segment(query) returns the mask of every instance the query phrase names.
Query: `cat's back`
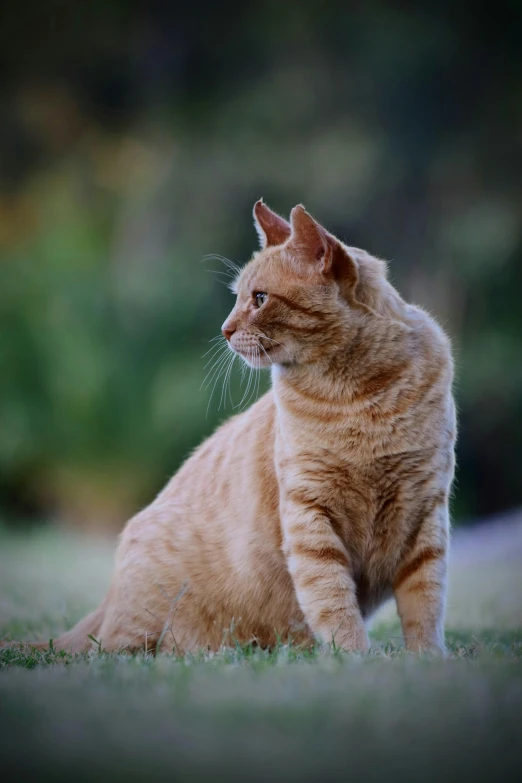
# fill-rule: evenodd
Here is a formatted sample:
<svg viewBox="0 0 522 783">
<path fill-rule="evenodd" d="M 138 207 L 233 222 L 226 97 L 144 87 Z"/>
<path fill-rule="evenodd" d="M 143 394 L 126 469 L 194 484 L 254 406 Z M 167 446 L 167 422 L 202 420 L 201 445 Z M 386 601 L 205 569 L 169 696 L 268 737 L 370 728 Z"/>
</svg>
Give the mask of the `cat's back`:
<svg viewBox="0 0 522 783">
<path fill-rule="evenodd" d="M 408 305 L 407 310 L 408 322 L 412 330 L 408 353 L 409 370 L 402 385 L 402 399 L 405 413 L 404 420 L 410 426 L 409 437 L 404 440 L 410 445 L 412 436 L 416 445 L 433 446 L 434 450 L 452 451 L 456 435 L 455 409 L 452 390 L 454 374 L 454 365 L 450 340 L 438 322 L 424 310 L 414 305 Z"/>
<path fill-rule="evenodd" d="M 226 506 L 231 499 L 234 488 L 244 490 L 246 494 L 252 495 L 252 482 L 263 477 L 270 481 L 273 471 L 273 455 L 275 412 L 275 405 L 272 391 L 269 391 L 247 410 L 228 419 L 196 449 L 179 470 L 165 490 L 168 496 L 172 494 L 179 498 L 194 498 L 194 493 L 207 499 L 216 498 Z"/>
<path fill-rule="evenodd" d="M 230 541 L 245 541 L 255 538 L 259 531 L 269 532 L 271 538 L 278 535 L 278 491 L 274 463 L 275 407 L 273 393 L 269 391 L 247 410 L 228 419 L 192 453 L 151 505 L 130 521 L 124 534 L 127 538 L 133 534 L 152 539 L 156 537 L 169 541 L 172 548 L 187 553 L 193 544 L 200 560 L 216 561 L 216 552 L 230 552 Z"/>
</svg>

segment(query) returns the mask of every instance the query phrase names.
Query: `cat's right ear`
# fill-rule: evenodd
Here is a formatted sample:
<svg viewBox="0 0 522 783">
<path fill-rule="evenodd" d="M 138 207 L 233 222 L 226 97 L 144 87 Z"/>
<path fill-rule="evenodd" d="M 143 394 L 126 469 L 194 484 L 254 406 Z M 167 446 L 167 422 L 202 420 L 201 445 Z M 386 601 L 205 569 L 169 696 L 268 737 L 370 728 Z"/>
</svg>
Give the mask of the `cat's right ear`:
<svg viewBox="0 0 522 783">
<path fill-rule="evenodd" d="M 254 205 L 253 212 L 254 224 L 259 237 L 261 248 L 269 247 L 282 244 L 291 236 L 291 227 L 289 223 L 274 212 L 261 199 Z"/>
</svg>

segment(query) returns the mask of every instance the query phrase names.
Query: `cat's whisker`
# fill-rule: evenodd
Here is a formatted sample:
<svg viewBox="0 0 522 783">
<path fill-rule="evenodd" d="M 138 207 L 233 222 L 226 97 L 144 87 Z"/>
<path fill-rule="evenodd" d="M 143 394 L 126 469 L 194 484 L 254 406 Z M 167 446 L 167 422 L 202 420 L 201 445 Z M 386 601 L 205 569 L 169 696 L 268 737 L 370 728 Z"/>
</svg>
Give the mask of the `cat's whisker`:
<svg viewBox="0 0 522 783">
<path fill-rule="evenodd" d="M 265 355 L 271 364 L 273 365 L 273 362 L 267 352 L 263 345 L 261 343 L 259 344 Z"/>
<path fill-rule="evenodd" d="M 223 352 L 215 361 L 208 371 L 202 384 L 202 388 L 208 388 L 213 381 L 217 373 L 218 376 L 225 365 L 228 357 L 228 352 Z"/>
<path fill-rule="evenodd" d="M 227 362 L 225 362 L 225 363 L 222 375 L 222 381 L 220 398 L 218 406 L 218 410 L 222 409 L 221 408 L 223 397 L 223 392 L 226 381 L 226 377 L 228 369 L 232 360 L 230 356 Z"/>
<path fill-rule="evenodd" d="M 231 260 L 217 254 L 211 254 L 204 256 L 201 260 L 202 263 L 208 260 L 216 260 L 222 263 L 225 268 L 220 270 L 212 269 L 205 270 L 212 273 L 218 277 L 219 282 L 226 286 L 230 290 L 235 294 L 235 285 L 241 270 L 240 266 Z"/>
<path fill-rule="evenodd" d="M 217 254 L 206 254 L 202 260 L 215 260 L 219 261 L 225 265 L 229 269 L 233 270 L 236 274 L 240 272 L 241 267 L 235 262 L 221 255 Z"/>
<path fill-rule="evenodd" d="M 291 356 L 287 348 L 280 342 L 271 338 L 264 334 L 264 333 L 260 332 L 261 337 L 281 347 L 288 357 L 291 358 Z"/>
<path fill-rule="evenodd" d="M 251 374 L 251 369 L 252 368 L 248 367 L 249 372 L 248 375 L 246 389 L 245 389 L 241 398 L 238 404 L 234 406 L 236 408 L 240 410 L 246 394 L 249 387 Z M 246 368 L 245 370 L 245 374 L 247 372 Z"/>
<path fill-rule="evenodd" d="M 216 349 L 207 362 L 203 368 L 204 370 L 211 365 L 214 366 L 217 361 L 222 357 L 228 348 L 228 346 L 219 344 Z M 212 371 L 212 367 L 210 368 L 206 377 L 208 377 L 208 374 Z"/>
<path fill-rule="evenodd" d="M 213 379 L 214 381 L 207 406 L 206 415 L 207 417 L 211 401 L 218 381 L 221 376 L 224 369 L 227 365 L 229 358 L 226 354 L 220 361 L 219 368 L 215 375 Z"/>
<path fill-rule="evenodd" d="M 215 344 L 210 347 L 201 357 L 201 358 L 205 358 L 211 352 L 216 350 L 216 348 L 223 347 L 226 341 L 224 337 L 220 335 L 213 338 L 208 342 L 219 341 L 216 346 L 216 344 Z"/>
<path fill-rule="evenodd" d="M 261 337 L 280 346 L 284 348 L 283 344 L 269 337 L 265 334 L 260 332 Z"/>
<path fill-rule="evenodd" d="M 254 380 L 254 384 L 252 388 L 252 395 L 251 402 L 255 402 L 259 391 L 259 385 L 261 378 L 261 374 L 258 368 L 256 368 L 255 373 Z M 259 361 L 259 356 L 260 352 L 258 347 L 256 350 L 256 365 Z"/>
<path fill-rule="evenodd" d="M 228 280 L 232 280 L 232 281 L 236 279 L 237 275 L 231 271 L 225 270 L 224 272 L 223 270 L 207 269 L 206 272 L 211 273 L 217 276 L 223 276 Z M 225 281 L 220 281 L 223 282 Z"/>
<path fill-rule="evenodd" d="M 261 380 L 261 376 L 260 367 L 257 373 L 258 382 L 256 396 L 256 401 L 259 396 Z M 258 361 L 260 361 L 260 352 L 258 348 Z"/>
<path fill-rule="evenodd" d="M 257 368 L 256 379 L 257 383 L 255 384 L 252 397 L 252 401 L 255 402 L 259 395 L 261 376 L 260 367 Z M 256 349 L 256 364 L 259 364 L 260 360 L 260 351 L 258 347 Z"/>
<path fill-rule="evenodd" d="M 233 404 L 232 391 L 232 382 L 231 384 L 232 376 L 232 368 L 237 357 L 237 354 L 234 353 L 233 360 L 231 363 L 230 371 L 228 376 L 227 383 L 228 396 L 232 407 L 233 409 L 234 402 Z M 226 407 L 226 403 L 225 401 L 225 406 L 223 407 Z"/>
<path fill-rule="evenodd" d="M 217 362 L 215 367 L 216 375 L 219 375 L 223 371 L 227 364 L 230 355 L 228 349 L 220 356 Z M 207 386 L 215 379 L 214 373 L 211 373 L 211 376 L 209 380 Z"/>
<path fill-rule="evenodd" d="M 232 367 L 234 363 L 236 357 L 236 353 L 233 353 L 230 361 L 225 371 L 225 373 L 219 405 L 218 410 L 220 410 L 222 403 L 224 408 L 226 407 L 226 394 L 227 384 L 229 380 Z"/>
<path fill-rule="evenodd" d="M 217 275 L 223 275 L 230 281 L 230 285 L 232 285 L 238 277 L 241 271 L 241 269 L 239 265 L 223 257 L 216 255 L 203 257 L 202 261 L 209 260 L 216 260 L 224 264 L 225 268 L 224 270 L 218 270 L 212 269 L 206 270 L 213 272 Z"/>
<path fill-rule="evenodd" d="M 244 407 L 246 408 L 250 405 L 253 395 L 255 395 L 255 391 L 257 379 L 256 367 L 257 361 L 257 350 L 254 346 L 252 361 L 252 381 L 250 393 L 248 397 Z"/>
<path fill-rule="evenodd" d="M 229 396 L 230 403 L 232 408 L 234 407 L 234 403 L 232 393 L 232 388 L 231 377 L 230 379 L 228 388 Z"/>
<path fill-rule="evenodd" d="M 248 365 L 248 369 L 249 371 L 247 385 L 244 393 L 239 403 L 236 407 L 238 407 L 240 411 L 242 409 L 241 407 L 243 403 L 249 392 L 252 379 L 253 369 L 251 365 Z"/>
<path fill-rule="evenodd" d="M 228 346 L 220 344 L 214 352 L 210 357 L 204 367 L 204 370 L 210 365 L 217 359 L 219 355 L 223 353 L 223 351 L 228 350 Z"/>
<path fill-rule="evenodd" d="M 235 278 L 231 278 L 227 280 L 226 280 L 219 279 L 216 281 L 225 286 L 228 290 L 232 290 L 231 287 L 234 284 Z M 206 270 L 210 272 L 215 272 L 216 275 L 220 273 L 216 273 L 215 270 Z"/>
<path fill-rule="evenodd" d="M 218 378 L 225 365 L 228 358 L 228 353 L 224 352 L 216 359 L 213 365 L 207 374 L 202 384 L 202 389 L 205 385 L 209 387 L 213 380 Z"/>
<path fill-rule="evenodd" d="M 232 392 L 231 387 L 231 382 L 234 364 L 238 354 L 234 354 L 227 377 L 226 382 L 226 388 L 231 405 L 233 406 Z"/>
<path fill-rule="evenodd" d="M 260 373 L 257 371 L 257 376 L 253 376 L 256 369 L 253 365 L 249 365 L 250 369 L 248 384 L 240 404 L 240 411 L 245 409 L 256 396 L 258 392 L 260 381 Z M 257 363 L 260 354 L 259 349 L 256 345 L 255 347 L 254 354 L 254 363 Z"/>
</svg>

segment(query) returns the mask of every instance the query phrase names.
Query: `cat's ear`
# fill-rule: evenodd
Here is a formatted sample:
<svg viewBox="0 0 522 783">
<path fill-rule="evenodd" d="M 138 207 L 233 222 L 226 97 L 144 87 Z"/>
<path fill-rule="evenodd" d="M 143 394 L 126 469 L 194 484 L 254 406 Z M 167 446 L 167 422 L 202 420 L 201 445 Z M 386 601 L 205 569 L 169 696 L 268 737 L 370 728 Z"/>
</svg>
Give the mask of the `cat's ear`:
<svg viewBox="0 0 522 783">
<path fill-rule="evenodd" d="M 291 236 L 291 228 L 288 222 L 274 212 L 260 199 L 254 206 L 253 210 L 254 224 L 259 237 L 261 247 L 263 248 L 282 244 Z"/>
<path fill-rule="evenodd" d="M 297 205 L 292 209 L 290 218 L 291 222 L 292 235 L 291 244 L 299 260 L 312 265 L 321 273 L 328 273 L 331 269 L 333 258 L 333 244 L 328 234 L 311 216 L 302 205 Z"/>
<path fill-rule="evenodd" d="M 298 205 L 291 211 L 291 220 L 292 234 L 290 245 L 300 263 L 305 263 L 312 266 L 316 271 L 326 276 L 332 277 L 346 285 L 351 292 L 355 291 L 359 277 L 357 261 L 338 240 L 315 221 L 302 205 Z"/>
</svg>

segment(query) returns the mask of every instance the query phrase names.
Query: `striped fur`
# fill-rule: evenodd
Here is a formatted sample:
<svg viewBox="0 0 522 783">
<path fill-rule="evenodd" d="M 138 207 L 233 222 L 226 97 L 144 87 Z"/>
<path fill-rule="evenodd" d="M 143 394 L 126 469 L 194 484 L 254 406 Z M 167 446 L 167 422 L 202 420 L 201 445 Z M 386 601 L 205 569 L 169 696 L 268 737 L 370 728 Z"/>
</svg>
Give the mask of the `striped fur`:
<svg viewBox="0 0 522 783">
<path fill-rule="evenodd" d="M 280 638 L 308 644 L 315 637 L 350 650 L 367 651 L 366 619 L 388 596 L 395 595 L 407 645 L 411 650 L 444 649 L 443 624 L 449 527 L 448 500 L 454 465 L 455 415 L 451 392 L 452 362 L 448 339 L 433 319 L 419 308 L 405 303 L 387 280 L 385 264 L 361 250 L 345 246 L 315 222 L 301 206 L 293 209 L 290 224 L 258 201 L 253 214 L 263 247 L 241 272 L 235 284 L 237 302 L 224 327 L 232 348 L 254 367 L 271 367 L 273 389 L 245 412 L 230 419 L 196 450 L 153 503 L 128 523 L 121 537 L 112 586 L 90 629 L 107 649 L 150 647 L 180 651 L 220 647 L 233 627 L 236 639 L 268 646 Z M 76 650 L 89 647 L 85 621 L 54 645 Z M 256 292 L 268 294 L 262 306 L 256 307 Z"/>
</svg>

